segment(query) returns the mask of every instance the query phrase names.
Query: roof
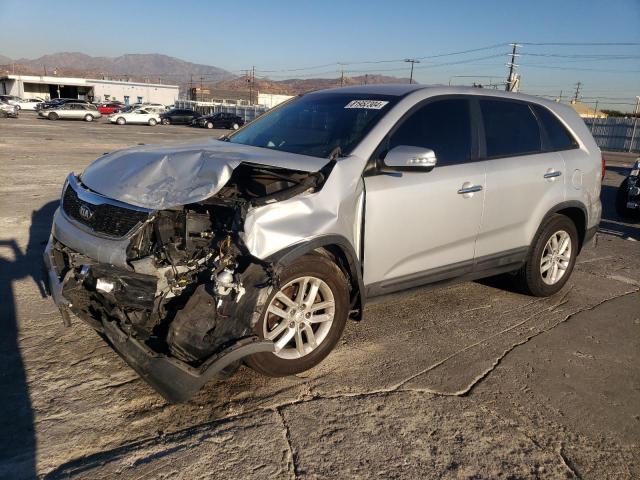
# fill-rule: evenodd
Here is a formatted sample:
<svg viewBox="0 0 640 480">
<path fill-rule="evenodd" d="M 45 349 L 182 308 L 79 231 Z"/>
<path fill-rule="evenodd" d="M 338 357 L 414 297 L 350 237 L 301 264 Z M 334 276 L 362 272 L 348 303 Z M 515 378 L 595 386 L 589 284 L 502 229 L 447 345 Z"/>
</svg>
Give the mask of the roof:
<svg viewBox="0 0 640 480">
<path fill-rule="evenodd" d="M 440 95 L 450 95 L 461 94 L 489 96 L 519 100 L 530 101 L 536 103 L 549 105 L 557 103 L 542 98 L 517 92 L 509 92 L 500 90 L 485 88 L 441 85 L 401 84 L 371 84 L 367 85 L 359 85 L 321 90 L 310 93 L 312 94 L 316 93 L 331 92 L 353 94 L 373 94 L 397 96 L 405 96 L 408 94 L 416 92 L 423 92 L 427 93 L 431 96 Z"/>
<path fill-rule="evenodd" d="M 0 80 L 4 79 L 22 81 L 22 82 L 40 84 L 54 84 L 74 86 L 92 86 L 96 84 L 119 84 L 141 86 L 147 87 L 166 88 L 179 89 L 178 85 L 159 84 L 140 82 L 136 82 L 116 80 L 94 79 L 89 78 L 75 77 L 42 76 L 30 75 L 8 74 L 0 76 Z"/>
</svg>

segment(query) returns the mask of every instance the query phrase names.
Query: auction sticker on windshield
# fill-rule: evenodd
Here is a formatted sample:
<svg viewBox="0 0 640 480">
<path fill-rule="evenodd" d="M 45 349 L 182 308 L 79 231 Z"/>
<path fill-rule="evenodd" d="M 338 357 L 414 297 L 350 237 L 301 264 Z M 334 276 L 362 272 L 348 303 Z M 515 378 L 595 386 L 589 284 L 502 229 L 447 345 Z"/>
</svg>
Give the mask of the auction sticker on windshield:
<svg viewBox="0 0 640 480">
<path fill-rule="evenodd" d="M 352 100 L 343 108 L 373 109 L 381 109 L 390 102 L 387 101 L 377 100 Z"/>
</svg>

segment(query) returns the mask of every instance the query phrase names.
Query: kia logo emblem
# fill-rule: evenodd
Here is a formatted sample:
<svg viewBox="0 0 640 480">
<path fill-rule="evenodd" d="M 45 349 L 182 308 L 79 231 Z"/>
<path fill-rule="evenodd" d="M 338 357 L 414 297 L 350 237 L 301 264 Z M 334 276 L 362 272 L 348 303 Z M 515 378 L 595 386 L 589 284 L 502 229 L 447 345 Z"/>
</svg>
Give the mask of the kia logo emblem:
<svg viewBox="0 0 640 480">
<path fill-rule="evenodd" d="M 88 206 L 83 204 L 84 205 L 81 205 L 79 209 L 79 213 L 82 218 L 86 220 L 90 220 L 94 214 L 94 213 Z"/>
</svg>

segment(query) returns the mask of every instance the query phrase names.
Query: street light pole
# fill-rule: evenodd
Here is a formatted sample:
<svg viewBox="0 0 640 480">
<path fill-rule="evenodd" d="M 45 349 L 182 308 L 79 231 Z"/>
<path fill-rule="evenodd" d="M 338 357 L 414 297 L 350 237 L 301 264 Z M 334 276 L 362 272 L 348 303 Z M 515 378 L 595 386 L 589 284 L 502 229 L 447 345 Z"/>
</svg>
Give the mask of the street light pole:
<svg viewBox="0 0 640 480">
<path fill-rule="evenodd" d="M 413 76 L 414 64 L 416 63 L 420 63 L 420 61 L 413 58 L 411 58 L 403 60 L 408 63 L 411 63 L 410 79 L 409 83 L 412 84 L 413 82 Z"/>
</svg>

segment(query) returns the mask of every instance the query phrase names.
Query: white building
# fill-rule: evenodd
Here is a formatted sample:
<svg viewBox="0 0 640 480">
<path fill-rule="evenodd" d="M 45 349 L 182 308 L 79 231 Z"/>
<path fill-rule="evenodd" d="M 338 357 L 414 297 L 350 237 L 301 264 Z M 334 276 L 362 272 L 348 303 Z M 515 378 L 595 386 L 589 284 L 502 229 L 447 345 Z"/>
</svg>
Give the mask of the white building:
<svg viewBox="0 0 640 480">
<path fill-rule="evenodd" d="M 116 100 L 129 104 L 145 102 L 160 103 L 164 105 L 172 105 L 178 98 L 179 86 L 175 85 L 158 84 L 110 80 L 49 76 L 9 75 L 0 76 L 0 94 L 14 95 L 23 98 L 31 98 L 38 97 L 46 99 L 62 97 L 63 98 L 78 98 L 98 102 Z"/>
<path fill-rule="evenodd" d="M 281 103 L 293 97 L 294 96 L 288 95 L 274 94 L 262 93 L 258 93 L 258 104 L 264 106 L 268 108 L 272 108 Z"/>
</svg>

